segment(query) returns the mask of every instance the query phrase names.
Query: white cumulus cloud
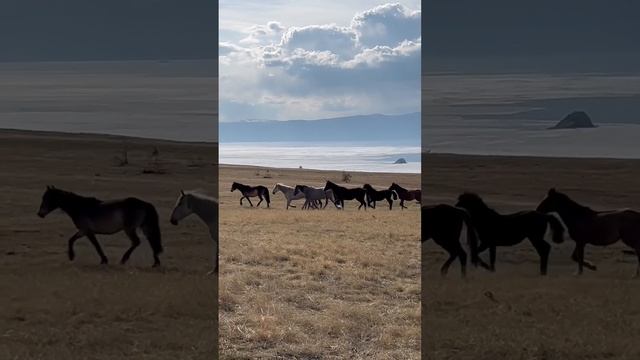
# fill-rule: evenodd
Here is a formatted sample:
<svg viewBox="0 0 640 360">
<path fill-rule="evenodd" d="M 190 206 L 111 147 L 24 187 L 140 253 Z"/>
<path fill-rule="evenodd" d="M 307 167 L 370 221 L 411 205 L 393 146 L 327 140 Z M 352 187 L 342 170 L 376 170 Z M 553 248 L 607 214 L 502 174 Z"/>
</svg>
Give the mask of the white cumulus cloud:
<svg viewBox="0 0 640 360">
<path fill-rule="evenodd" d="M 401 4 L 385 4 L 354 14 L 349 24 L 343 26 L 335 24 L 311 24 L 304 26 L 286 26 L 286 22 L 271 20 L 248 27 L 243 38 L 237 42 L 227 41 L 220 43 L 220 121 L 243 120 L 248 117 L 268 117 L 281 119 L 300 118 L 314 118 L 379 112 L 392 113 L 420 111 L 420 54 L 421 46 L 420 23 L 421 10 L 412 10 Z"/>
</svg>

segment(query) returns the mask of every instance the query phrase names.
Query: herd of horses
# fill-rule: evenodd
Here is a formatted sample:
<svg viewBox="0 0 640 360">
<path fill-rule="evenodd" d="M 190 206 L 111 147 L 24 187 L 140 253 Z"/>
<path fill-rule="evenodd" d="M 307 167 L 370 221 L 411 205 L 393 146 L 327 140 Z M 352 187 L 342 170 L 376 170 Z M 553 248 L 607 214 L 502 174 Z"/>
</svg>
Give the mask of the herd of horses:
<svg viewBox="0 0 640 360">
<path fill-rule="evenodd" d="M 286 200 L 286 209 L 296 206 L 291 204 L 294 200 L 305 199 L 302 209 L 325 209 L 330 200 L 337 209 L 345 209 L 345 201 L 355 200 L 359 203 L 358 210 L 369 207 L 375 209 L 377 201 L 386 201 L 389 206 L 389 210 L 393 210 L 393 201 L 399 199 L 401 209 L 406 209 L 405 201 L 414 201 L 421 202 L 421 190 L 407 190 L 394 182 L 388 189 L 377 190 L 369 184 L 365 184 L 361 187 L 349 188 L 336 184 L 331 181 L 326 181 L 325 187 L 316 187 L 305 185 L 290 186 L 280 183 L 276 183 L 271 194 L 282 193 Z M 254 186 L 233 182 L 231 192 L 238 190 L 241 194 L 240 203 L 241 207 L 245 199 L 249 202 L 250 206 L 254 206 L 250 199 L 252 197 L 258 197 L 260 201 L 256 204 L 257 208 L 265 200 L 266 207 L 270 207 L 270 197 L 268 188 L 262 185 Z M 321 204 L 324 199 L 324 205 Z"/>
<path fill-rule="evenodd" d="M 77 230 L 67 241 L 67 252 L 69 260 L 73 261 L 75 257 L 74 245 L 76 241 L 84 237 L 88 238 L 100 258 L 100 264 L 108 264 L 109 261 L 97 239 L 97 235 L 109 235 L 124 232 L 130 241 L 130 246 L 121 257 L 120 263 L 124 265 L 141 242 L 138 232 L 139 228 L 151 246 L 153 257 L 153 268 L 160 265 L 159 256 L 163 251 L 158 211 L 151 203 L 132 197 L 116 200 L 103 200 L 93 197 L 88 197 L 47 185 L 37 215 L 43 218 L 56 209 L 60 209 L 70 217 Z M 378 191 L 368 184 L 361 188 L 345 188 L 329 181 L 323 189 L 304 185 L 289 187 L 283 184 L 276 184 L 273 190 L 274 194 L 279 191 L 283 193 L 287 200 L 287 210 L 293 200 L 305 198 L 304 208 L 321 208 L 323 198 L 326 206 L 330 199 L 337 208 L 344 209 L 345 200 L 357 200 L 360 204 L 359 208 L 368 206 L 375 208 L 375 201 L 387 200 L 391 210 L 394 199 L 401 198 L 400 206 L 405 208 L 404 201 L 416 200 L 419 202 L 421 198 L 420 190 L 407 190 L 394 183 L 388 190 Z M 218 211 L 218 200 L 198 193 L 181 190 L 171 213 L 169 222 L 177 226 L 181 220 L 192 214 L 196 215 L 208 228 L 209 235 L 214 243 L 214 268 L 209 274 L 217 273 L 219 268 Z M 263 200 L 269 207 L 270 201 L 268 188 L 261 186 L 253 187 L 233 182 L 232 191 L 238 189 L 242 194 L 240 205 L 245 198 L 253 208 L 250 197 L 259 197 L 258 207 Z"/>
<path fill-rule="evenodd" d="M 545 240 L 546 230 L 551 229 L 553 243 L 563 243 L 565 230 L 576 243 L 571 257 L 578 265 L 578 274 L 582 274 L 584 268 L 595 271 L 598 267 L 584 258 L 585 245 L 605 246 L 621 241 L 632 249 L 624 252 L 636 254 L 638 261 L 634 277 L 640 277 L 640 212 L 627 209 L 619 210 L 597 211 L 578 203 L 565 194 L 552 188 L 535 210 L 526 210 L 503 215 L 488 206 L 480 196 L 474 193 L 462 193 L 455 205 L 443 204 L 421 207 L 422 243 L 431 239 L 449 253 L 449 257 L 441 267 L 441 273 L 445 275 L 452 262 L 459 258 L 462 275 L 466 274 L 467 254 L 460 240 L 464 224 L 472 264 L 495 272 L 496 247 L 513 246 L 528 239 L 540 257 L 539 269 L 540 275 L 546 275 L 551 245 Z M 95 235 L 109 235 L 123 231 L 131 241 L 130 246 L 121 257 L 120 263 L 124 265 L 141 242 L 136 230 L 140 229 L 148 241 L 153 253 L 153 267 L 161 265 L 159 256 L 163 251 L 158 212 L 151 203 L 132 197 L 126 199 L 105 201 L 92 197 L 86 197 L 47 185 L 37 215 L 43 218 L 56 209 L 60 209 L 70 217 L 77 230 L 69 239 L 67 251 L 70 261 L 75 259 L 74 244 L 79 238 L 87 237 L 99 255 L 101 264 L 107 264 L 108 260 Z M 299 184 L 294 187 L 276 183 L 272 193 L 282 192 L 286 199 L 286 208 L 292 207 L 291 201 L 305 198 L 304 208 L 324 208 L 330 200 L 338 209 L 344 209 L 345 201 L 358 200 L 360 208 L 375 207 L 375 202 L 386 200 L 392 210 L 393 200 L 400 199 L 400 207 L 405 208 L 404 201 L 421 201 L 421 190 L 407 190 L 394 183 L 386 190 L 377 190 L 367 184 L 360 188 L 347 188 L 327 180 L 324 189 Z M 170 223 L 174 225 L 193 213 L 205 223 L 214 244 L 214 269 L 208 273 L 218 273 L 218 200 L 195 192 L 185 192 L 181 190 L 170 217 Z M 238 190 L 243 194 L 240 203 L 245 199 L 252 205 L 250 197 L 258 197 L 270 206 L 269 190 L 263 186 L 249 186 L 234 182 L 230 191 Z M 489 264 L 485 262 L 479 255 L 489 249 Z"/>
<path fill-rule="evenodd" d="M 605 246 L 621 241 L 632 249 L 624 252 L 636 254 L 638 261 L 634 277 L 640 277 L 640 212 L 628 209 L 603 211 L 596 211 L 573 200 L 565 194 L 552 188 L 535 210 L 527 210 L 509 214 L 501 214 L 488 206 L 480 196 L 474 193 L 462 193 L 455 205 L 441 204 L 422 207 L 422 243 L 431 239 L 449 253 L 449 257 L 441 267 L 441 274 L 445 275 L 450 265 L 456 258 L 460 260 L 462 276 L 466 274 L 467 255 L 460 241 L 463 224 L 467 230 L 466 236 L 472 264 L 495 272 L 496 248 L 516 245 L 528 238 L 540 257 L 540 275 L 546 275 L 551 246 L 545 239 L 546 232 L 550 227 L 553 242 L 560 243 L 564 240 L 565 227 L 569 235 L 575 242 L 575 248 L 571 257 L 578 265 L 577 274 L 582 274 L 584 268 L 595 271 L 598 267 L 584 258 L 585 245 Z M 485 263 L 479 255 L 489 249 L 489 264 Z M 560 219 L 551 214 L 557 214 Z"/>
</svg>

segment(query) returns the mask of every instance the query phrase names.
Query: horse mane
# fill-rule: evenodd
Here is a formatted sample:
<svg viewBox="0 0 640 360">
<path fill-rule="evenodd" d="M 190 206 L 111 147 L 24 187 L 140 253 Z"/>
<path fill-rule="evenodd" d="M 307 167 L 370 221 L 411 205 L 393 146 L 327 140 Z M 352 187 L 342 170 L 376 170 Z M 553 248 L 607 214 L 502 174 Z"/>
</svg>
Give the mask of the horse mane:
<svg viewBox="0 0 640 360">
<path fill-rule="evenodd" d="M 97 205 L 102 203 L 103 201 L 97 198 L 93 197 L 88 197 L 77 194 L 70 191 L 68 191 L 56 188 L 53 188 L 49 191 L 53 191 L 57 194 L 55 195 L 61 195 L 65 197 L 71 198 L 77 201 L 81 201 L 86 204 L 91 205 Z"/>
<path fill-rule="evenodd" d="M 555 196 L 559 197 L 561 199 L 565 202 L 571 207 L 579 211 L 581 211 L 587 213 L 595 213 L 596 211 L 587 206 L 579 204 L 579 203 L 572 199 L 567 195 L 558 191 L 555 191 Z"/>
<path fill-rule="evenodd" d="M 202 193 L 197 190 L 193 190 L 189 191 L 184 191 L 184 194 L 193 196 L 199 199 L 202 199 L 216 202 L 217 203 L 218 203 L 218 199 L 214 197 L 206 195 Z"/>
</svg>

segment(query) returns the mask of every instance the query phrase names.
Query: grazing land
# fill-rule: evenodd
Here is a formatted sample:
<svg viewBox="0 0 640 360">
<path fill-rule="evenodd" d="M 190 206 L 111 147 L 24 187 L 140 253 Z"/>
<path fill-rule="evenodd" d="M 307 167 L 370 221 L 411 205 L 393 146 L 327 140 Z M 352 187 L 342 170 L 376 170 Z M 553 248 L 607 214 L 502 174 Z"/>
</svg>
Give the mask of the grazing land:
<svg viewBox="0 0 640 360">
<path fill-rule="evenodd" d="M 1 130 L 0 136 L 0 280 L 2 295 L 0 299 L 0 359 L 213 359 L 217 350 L 217 285 L 215 277 L 206 276 L 212 265 L 213 247 L 206 227 L 195 218 L 187 218 L 178 227 L 169 224 L 169 216 L 180 189 L 200 189 L 212 195 L 216 194 L 217 148 L 215 144 L 174 142 L 107 136 Z M 130 243 L 124 233 L 97 237 L 110 261 L 110 266 L 99 265 L 99 258 L 86 237 L 76 242 L 76 259 L 71 263 L 67 258 L 67 239 L 76 231 L 71 220 L 58 210 L 41 220 L 36 215 L 46 184 L 83 194 L 105 199 L 135 196 L 153 203 L 159 212 L 164 249 L 161 268 L 153 269 L 151 251 L 145 238 L 125 266 L 117 262 Z M 124 149 L 127 149 L 128 164 L 124 164 Z"/>
<path fill-rule="evenodd" d="M 276 359 L 418 359 L 420 355 L 420 258 L 419 247 L 420 229 L 419 206 L 414 202 L 407 203 L 408 209 L 400 210 L 397 200 L 391 212 L 384 201 L 375 209 L 357 211 L 356 201 L 346 201 L 345 211 L 338 211 L 330 202 L 325 210 L 300 210 L 304 200 L 296 200 L 297 208 L 285 209 L 285 200 L 282 194 L 271 195 L 271 208 L 250 208 L 246 200 L 243 208 L 239 205 L 240 193 L 230 191 L 232 182 L 268 186 L 270 193 L 276 183 L 323 186 L 327 179 L 349 187 L 371 183 L 376 189 L 387 188 L 394 181 L 407 188 L 420 188 L 420 175 L 414 174 L 352 173 L 350 184 L 343 184 L 343 172 L 274 169 L 221 165 L 220 172 L 220 348 L 221 358 L 232 359 L 265 358 Z"/>
<path fill-rule="evenodd" d="M 578 267 L 570 258 L 574 243 L 567 235 L 563 244 L 550 243 L 552 247 L 547 278 L 538 276 L 538 256 L 528 241 L 511 248 L 498 248 L 495 274 L 471 268 L 466 280 L 460 279 L 458 261 L 453 264 L 446 278 L 440 278 L 439 267 L 447 258 L 446 253 L 430 240 L 422 247 L 423 296 L 423 354 L 426 359 L 640 359 L 640 280 L 632 279 L 637 263 L 635 256 L 621 253 L 626 247 L 619 243 L 606 248 L 587 246 L 585 258 L 599 265 L 596 272 L 586 271 L 581 277 L 573 276 Z M 458 195 L 464 191 L 478 192 L 490 206 L 500 212 L 535 209 L 550 187 L 556 187 L 580 203 L 596 209 L 632 208 L 640 209 L 640 161 L 632 160 L 478 156 L 427 154 L 422 164 L 429 172 L 424 181 L 426 204 L 445 203 L 454 204 Z"/>
</svg>

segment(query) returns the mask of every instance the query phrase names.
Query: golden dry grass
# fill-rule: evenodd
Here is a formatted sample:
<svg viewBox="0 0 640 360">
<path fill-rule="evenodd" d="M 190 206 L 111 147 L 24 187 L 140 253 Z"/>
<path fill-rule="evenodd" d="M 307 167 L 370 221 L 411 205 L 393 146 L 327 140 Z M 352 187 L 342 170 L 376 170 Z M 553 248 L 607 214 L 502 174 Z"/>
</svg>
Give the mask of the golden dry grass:
<svg viewBox="0 0 640 360">
<path fill-rule="evenodd" d="M 586 257 L 598 264 L 598 272 L 586 272 L 580 279 L 573 276 L 577 266 L 569 259 L 574 242 L 568 238 L 562 245 L 553 244 L 548 278 L 537 276 L 538 258 L 530 244 L 524 243 L 512 248 L 498 248 L 497 273 L 491 274 L 481 269 L 472 269 L 466 280 L 460 280 L 458 262 L 454 263 L 447 278 L 441 279 L 438 269 L 447 256 L 433 241 L 423 244 L 423 355 L 428 359 L 640 359 L 640 281 L 631 278 L 635 270 L 636 258 L 620 253 L 624 247 L 619 244 L 606 248 L 587 247 Z M 428 154 L 424 165 L 430 172 L 424 179 L 428 203 L 453 203 L 461 191 L 475 191 L 497 210 L 503 212 L 535 208 L 552 185 L 566 192 L 577 201 L 598 209 L 629 207 L 640 208 L 640 160 L 558 159 L 507 157 L 440 155 Z M 487 292 L 493 294 L 494 301 L 487 296 Z"/>
<path fill-rule="evenodd" d="M 339 211 L 329 205 L 325 210 L 302 211 L 298 201 L 298 208 L 286 210 L 283 194 L 272 195 L 271 209 L 239 207 L 239 192 L 230 193 L 229 189 L 233 181 L 254 185 L 265 185 L 271 191 L 275 183 L 323 185 L 325 179 L 340 181 L 342 173 L 302 170 L 264 169 L 229 166 L 220 166 L 220 239 L 221 243 L 220 282 L 220 354 L 223 359 L 275 358 L 290 359 L 418 359 L 420 352 L 420 311 L 419 206 L 415 203 L 409 203 L 410 210 L 390 210 L 380 204 L 376 210 L 358 211 L 354 202 L 347 202 L 346 211 Z M 420 186 L 420 175 L 352 173 L 351 187 L 368 182 L 377 187 L 389 186 L 393 180 L 412 189 Z"/>
<path fill-rule="evenodd" d="M 202 188 L 216 194 L 217 146 L 210 144 L 191 144 L 129 139 L 129 166 L 118 166 L 115 157 L 121 155 L 122 139 L 102 136 L 2 131 L 0 135 L 0 161 L 2 168 L 0 184 L 0 281 L 2 294 L 0 302 L 0 359 L 213 359 L 217 349 L 216 280 L 205 275 L 211 265 L 212 247 L 206 227 L 190 217 L 177 227 L 169 225 L 168 218 L 180 188 Z M 43 220 L 36 216 L 42 193 L 48 184 L 80 193 L 107 199 L 134 196 L 151 201 L 159 211 L 165 251 L 161 256 L 163 268 L 151 270 L 152 258 L 148 243 L 145 239 L 126 266 L 119 265 L 118 260 L 130 243 L 124 234 L 98 237 L 112 264 L 100 267 L 98 256 L 85 238 L 76 242 L 76 261 L 69 262 L 66 255 L 67 238 L 74 233 L 74 226 L 66 215 L 56 211 Z M 142 174 L 143 168 L 148 167 L 151 152 L 157 145 L 161 166 L 167 174 Z"/>
</svg>

